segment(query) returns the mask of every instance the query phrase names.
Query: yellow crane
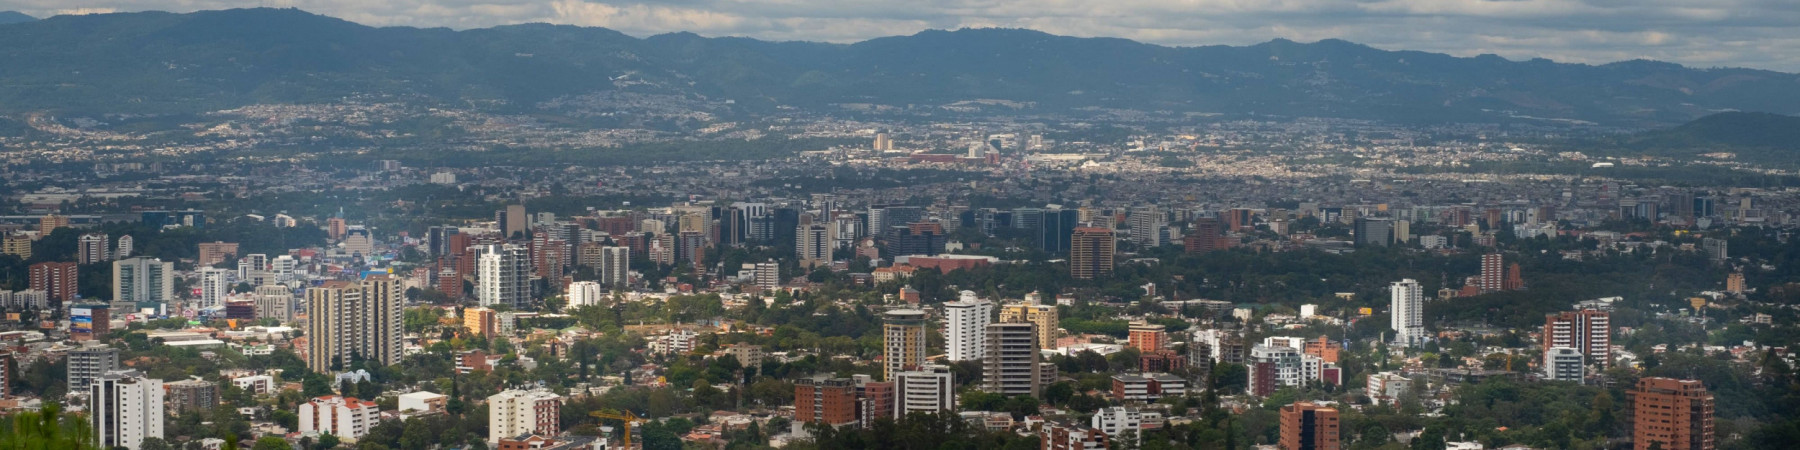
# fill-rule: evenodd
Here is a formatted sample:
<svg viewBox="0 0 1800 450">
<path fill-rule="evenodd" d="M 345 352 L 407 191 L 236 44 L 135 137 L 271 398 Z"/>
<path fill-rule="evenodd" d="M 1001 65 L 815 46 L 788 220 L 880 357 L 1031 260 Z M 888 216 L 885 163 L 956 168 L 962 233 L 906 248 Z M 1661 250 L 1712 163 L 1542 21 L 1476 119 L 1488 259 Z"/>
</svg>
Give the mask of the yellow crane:
<svg viewBox="0 0 1800 450">
<path fill-rule="evenodd" d="M 631 439 L 632 430 L 635 423 L 642 423 L 647 421 L 647 419 L 638 417 L 632 412 L 628 410 L 621 413 L 614 413 L 606 411 L 595 411 L 590 413 L 590 415 L 600 419 L 611 419 L 620 420 L 623 424 L 623 449 L 628 450 L 632 450 Z"/>
</svg>

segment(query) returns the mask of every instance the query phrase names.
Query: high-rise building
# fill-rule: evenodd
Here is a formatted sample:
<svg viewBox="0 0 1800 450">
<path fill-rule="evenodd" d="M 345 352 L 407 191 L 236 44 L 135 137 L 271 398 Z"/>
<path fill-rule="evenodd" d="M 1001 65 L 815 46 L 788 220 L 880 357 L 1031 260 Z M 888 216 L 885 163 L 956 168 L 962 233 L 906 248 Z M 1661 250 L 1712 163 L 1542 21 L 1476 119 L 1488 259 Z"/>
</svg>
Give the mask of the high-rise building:
<svg viewBox="0 0 1800 450">
<path fill-rule="evenodd" d="M 211 382 L 199 379 L 190 379 L 165 384 L 170 409 L 177 414 L 194 412 L 203 413 L 209 412 L 220 403 L 219 387 Z"/>
<path fill-rule="evenodd" d="M 268 258 L 266 254 L 258 253 L 245 255 L 239 258 L 237 265 L 237 276 L 239 280 L 251 280 L 257 277 L 259 272 L 266 272 L 268 269 Z"/>
<path fill-rule="evenodd" d="M 1228 245 L 1221 231 L 1221 226 L 1217 219 L 1211 218 L 1200 218 L 1195 220 L 1192 229 L 1183 239 L 1184 251 L 1188 253 L 1205 253 L 1217 250 L 1224 250 Z"/>
<path fill-rule="evenodd" d="M 894 376 L 901 372 L 915 369 L 925 363 L 926 349 L 925 326 L 925 311 L 913 309 L 898 309 L 887 311 L 884 315 L 884 380 L 895 381 Z"/>
<path fill-rule="evenodd" d="M 506 206 L 504 210 L 497 212 L 496 217 L 503 239 L 524 239 L 529 229 L 528 218 L 523 204 L 512 204 Z"/>
<path fill-rule="evenodd" d="M 1726 286 L 1726 292 L 1734 294 L 1741 294 L 1747 291 L 1744 274 L 1741 272 L 1734 272 L 1727 275 Z"/>
<path fill-rule="evenodd" d="M 1549 349 L 1561 347 L 1578 350 L 1589 362 L 1603 369 L 1610 365 L 1610 314 L 1599 310 L 1585 309 L 1578 311 L 1569 311 L 1547 315 L 1542 335 L 1542 348 Z"/>
<path fill-rule="evenodd" d="M 1168 338 L 1165 328 L 1160 325 L 1151 324 L 1141 321 L 1134 321 L 1128 327 L 1128 342 L 1130 346 L 1145 354 L 1161 350 L 1168 345 Z"/>
<path fill-rule="evenodd" d="M 1252 349 L 1246 363 L 1249 370 L 1248 389 L 1250 394 L 1261 397 L 1271 395 L 1281 387 L 1298 386 L 1302 379 L 1301 354 L 1299 349 L 1283 346 L 1258 345 Z"/>
<path fill-rule="evenodd" d="M 1341 450 L 1340 421 L 1338 411 L 1333 408 L 1324 407 L 1308 402 L 1298 402 L 1283 407 L 1280 412 L 1280 431 L 1279 448 L 1286 450 Z"/>
<path fill-rule="evenodd" d="M 1036 325 L 1031 323 L 995 323 L 986 325 L 985 348 L 983 359 L 983 391 L 1010 396 L 1019 395 L 1038 396 L 1043 388 L 1040 384 L 1041 378 L 1038 372 L 1041 360 L 1040 349 L 1036 342 Z"/>
<path fill-rule="evenodd" d="M 1480 291 L 1484 293 L 1501 291 L 1505 289 L 1504 282 L 1505 277 L 1504 272 L 1503 255 L 1496 253 L 1488 253 L 1481 256 L 1480 277 Z"/>
<path fill-rule="evenodd" d="M 68 216 L 49 214 L 44 216 L 40 217 L 39 231 L 39 235 L 47 237 L 56 229 L 61 228 L 65 228 L 70 226 L 70 220 Z"/>
<path fill-rule="evenodd" d="M 307 363 L 309 369 L 322 373 L 340 371 L 356 357 L 386 365 L 398 364 L 402 351 L 403 325 L 401 314 L 403 296 L 398 279 L 385 276 L 371 276 L 359 284 L 346 281 L 332 281 L 306 290 L 308 316 L 306 330 L 308 348 Z"/>
<path fill-rule="evenodd" d="M 271 261 L 269 270 L 274 278 L 273 282 L 285 282 L 298 280 L 299 262 L 290 255 L 280 255 Z"/>
<path fill-rule="evenodd" d="M 333 395 L 328 395 L 315 398 L 298 406 L 298 431 L 302 433 L 313 432 L 334 435 L 340 439 L 353 441 L 365 436 L 380 420 L 379 408 L 375 402 Z"/>
<path fill-rule="evenodd" d="M 1158 247 L 1163 244 L 1163 230 L 1166 226 L 1166 217 L 1161 208 L 1153 206 L 1132 207 L 1129 217 L 1131 232 L 1131 240 L 1140 248 L 1148 249 Z"/>
<path fill-rule="evenodd" d="M 1391 326 L 1396 332 L 1395 343 L 1402 346 L 1410 346 L 1422 344 L 1427 337 L 1423 325 L 1423 289 L 1415 279 L 1405 279 L 1392 284 L 1390 309 L 1391 319 Z"/>
<path fill-rule="evenodd" d="M 480 307 L 469 307 L 462 311 L 463 326 L 472 334 L 491 337 L 498 333 L 498 312 L 492 309 Z"/>
<path fill-rule="evenodd" d="M 780 288 L 781 282 L 779 264 L 771 260 L 754 264 L 754 269 L 753 276 L 755 285 L 763 291 L 771 291 Z"/>
<path fill-rule="evenodd" d="M 631 253 L 628 247 L 609 246 L 601 249 L 601 257 L 599 269 L 600 282 L 608 286 L 620 287 L 630 284 L 630 261 Z"/>
<path fill-rule="evenodd" d="M 919 368 L 894 374 L 892 381 L 895 387 L 894 417 L 901 418 L 912 412 L 919 412 L 931 414 L 955 409 L 957 402 L 954 378 L 948 367 L 937 365 L 928 365 Z"/>
<path fill-rule="evenodd" d="M 605 300 L 607 291 L 597 282 L 589 281 L 578 281 L 569 284 L 565 295 L 566 308 L 573 309 L 582 307 L 599 305 Z"/>
<path fill-rule="evenodd" d="M 795 380 L 795 421 L 802 423 L 820 423 L 833 426 L 839 426 L 858 423 L 857 387 L 854 380 L 843 378 L 814 377 Z"/>
<path fill-rule="evenodd" d="M 229 275 L 231 271 L 214 267 L 203 267 L 199 269 L 200 283 L 200 296 L 196 306 L 203 308 L 218 306 L 223 306 L 225 298 L 229 295 L 232 287 Z"/>
<path fill-rule="evenodd" d="M 810 268 L 829 264 L 832 259 L 832 253 L 835 241 L 831 235 L 832 227 L 822 223 L 808 223 L 797 227 L 797 247 L 796 251 L 803 267 Z"/>
<path fill-rule="evenodd" d="M 272 318 L 284 324 L 294 319 L 293 308 L 293 302 L 294 296 L 292 290 L 284 286 L 276 285 L 263 285 L 255 288 L 256 316 L 260 318 Z"/>
<path fill-rule="evenodd" d="M 1392 221 L 1386 219 L 1364 218 L 1359 218 L 1355 220 L 1354 231 L 1354 244 L 1360 246 L 1387 246 L 1394 242 L 1394 225 Z"/>
<path fill-rule="evenodd" d="M 1662 449 L 1667 450 L 1708 450 L 1716 448 L 1714 424 L 1714 398 L 1700 381 L 1653 377 L 1639 379 L 1636 389 L 1627 392 L 1631 413 L 1628 418 L 1633 430 L 1633 443 L 1636 450 Z"/>
<path fill-rule="evenodd" d="M 1585 378 L 1584 356 L 1579 350 L 1566 347 L 1546 348 L 1543 358 L 1544 379 L 1554 381 L 1565 381 L 1582 382 Z"/>
<path fill-rule="evenodd" d="M 0 252 L 7 254 L 16 256 L 23 260 L 29 259 L 33 256 L 32 247 L 33 240 L 29 235 L 21 233 L 6 233 L 0 242 Z"/>
<path fill-rule="evenodd" d="M 77 262 L 81 264 L 95 264 L 109 260 L 110 240 L 105 233 L 83 233 L 78 239 Z"/>
<path fill-rule="evenodd" d="M 233 258 L 238 254 L 239 244 L 219 241 L 197 244 L 197 251 L 196 266 L 211 266 L 225 261 L 229 258 Z M 367 255 L 368 251 L 363 253 Z"/>
<path fill-rule="evenodd" d="M 1071 276 L 1077 279 L 1091 279 L 1109 277 L 1113 270 L 1114 256 L 1116 245 L 1112 230 L 1103 228 L 1089 227 L 1075 228 L 1071 240 L 1070 254 Z"/>
<path fill-rule="evenodd" d="M 487 398 L 489 413 L 489 442 L 496 445 L 500 439 L 514 437 L 528 433 L 550 436 L 560 434 L 560 408 L 562 404 L 562 398 L 549 390 L 540 388 L 532 390 L 507 390 L 495 394 Z"/>
<path fill-rule="evenodd" d="M 29 267 L 29 289 L 45 292 L 50 300 L 62 302 L 70 302 L 75 300 L 78 292 L 78 267 L 76 263 L 70 262 L 40 262 Z"/>
<path fill-rule="evenodd" d="M 1232 232 L 1248 232 L 1255 230 L 1254 217 L 1254 210 L 1246 208 L 1233 208 L 1224 212 L 1225 223 L 1228 230 Z"/>
<path fill-rule="evenodd" d="M 173 264 L 155 258 L 141 257 L 113 261 L 113 301 L 121 303 L 165 303 L 173 300 Z"/>
<path fill-rule="evenodd" d="M 116 371 L 105 372 L 89 386 L 88 409 L 90 424 L 97 437 L 95 442 L 102 448 L 122 447 L 132 450 L 138 450 L 145 438 L 163 438 L 165 388 L 161 380 L 147 378 L 140 372 L 134 370 Z"/>
<path fill-rule="evenodd" d="M 1001 310 L 999 317 L 999 322 L 1006 323 L 1032 323 L 1037 325 L 1036 330 L 1038 337 L 1037 345 L 1041 348 L 1054 348 L 1059 322 L 1058 312 L 1055 306 L 1022 302 L 1004 305 Z"/>
<path fill-rule="evenodd" d="M 530 277 L 531 267 L 528 249 L 522 246 L 509 244 L 490 244 L 477 247 L 477 278 L 476 293 L 480 306 L 504 305 L 515 309 L 530 304 Z"/>
<path fill-rule="evenodd" d="M 945 334 L 947 358 L 952 361 L 972 361 L 982 359 L 986 346 L 985 341 L 987 325 L 991 322 L 993 303 L 974 298 L 971 292 L 958 301 L 945 303 L 945 325 L 943 329 Z"/>
<path fill-rule="evenodd" d="M 67 383 L 69 391 L 84 391 L 104 374 L 120 369 L 119 349 L 102 346 L 84 347 L 67 353 Z"/>
<path fill-rule="evenodd" d="M 103 340 L 110 331 L 110 305 L 103 303 L 94 304 L 76 304 L 70 306 L 70 333 L 75 340 L 80 341 Z"/>
</svg>

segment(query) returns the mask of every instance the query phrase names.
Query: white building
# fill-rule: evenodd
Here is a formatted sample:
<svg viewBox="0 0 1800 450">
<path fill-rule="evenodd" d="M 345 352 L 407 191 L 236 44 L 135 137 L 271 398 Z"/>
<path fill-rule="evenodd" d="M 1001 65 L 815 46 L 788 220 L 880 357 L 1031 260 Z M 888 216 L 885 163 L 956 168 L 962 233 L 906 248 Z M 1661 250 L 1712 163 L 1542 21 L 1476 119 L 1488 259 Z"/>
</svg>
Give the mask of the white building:
<svg viewBox="0 0 1800 450">
<path fill-rule="evenodd" d="M 993 303 L 977 299 L 972 291 L 963 291 L 962 298 L 958 301 L 945 303 L 945 321 L 944 330 L 946 341 L 947 358 L 952 361 L 969 361 L 983 359 L 985 343 L 985 329 L 992 321 Z"/>
<path fill-rule="evenodd" d="M 213 267 L 204 267 L 199 270 L 201 295 L 197 306 L 201 308 L 223 306 L 225 298 L 230 294 L 231 286 L 231 271 Z"/>
<path fill-rule="evenodd" d="M 144 439 L 152 437 L 163 438 L 165 392 L 162 380 L 146 378 L 143 374 L 134 370 L 109 371 L 94 381 L 90 387 L 88 408 L 90 424 L 97 437 L 96 443 L 102 448 L 122 447 L 133 450 L 138 450 Z"/>
<path fill-rule="evenodd" d="M 448 399 L 446 395 L 423 391 L 398 395 L 396 408 L 403 417 L 408 417 L 419 414 L 443 412 L 446 408 Z"/>
<path fill-rule="evenodd" d="M 573 309 L 585 306 L 600 305 L 605 298 L 607 292 L 598 282 L 590 281 L 579 281 L 570 283 L 566 294 L 567 308 Z"/>
<path fill-rule="evenodd" d="M 1411 388 L 1411 380 L 1395 372 L 1381 372 L 1367 376 L 1365 393 L 1375 404 L 1387 404 L 1392 405 Z"/>
<path fill-rule="evenodd" d="M 545 389 L 528 390 L 506 390 L 488 397 L 489 417 L 489 433 L 488 442 L 492 445 L 497 445 L 500 440 L 530 433 L 540 434 L 548 436 L 560 433 L 560 407 L 562 403 L 561 397 Z"/>
<path fill-rule="evenodd" d="M 956 406 L 955 384 L 953 376 L 946 366 L 928 365 L 921 370 L 901 372 L 894 376 L 895 397 L 894 406 L 894 417 L 902 417 L 912 412 L 936 413 L 940 411 L 954 410 Z"/>
<path fill-rule="evenodd" d="M 1391 326 L 1396 332 L 1394 343 L 1401 346 L 1421 345 L 1426 339 L 1422 316 L 1423 300 L 1423 289 L 1415 279 L 1404 279 L 1391 285 Z"/>
<path fill-rule="evenodd" d="M 379 407 L 373 402 L 331 395 L 314 398 L 309 402 L 299 405 L 298 419 L 299 432 L 303 433 L 314 432 L 333 435 L 344 441 L 354 441 L 367 434 L 379 421 Z"/>
<path fill-rule="evenodd" d="M 113 301 L 123 303 L 166 303 L 173 300 L 173 263 L 165 262 L 155 258 L 138 257 L 113 261 Z"/>
<path fill-rule="evenodd" d="M 483 306 L 504 305 L 517 308 L 527 305 L 530 299 L 530 282 L 531 264 L 527 247 L 509 244 L 490 244 L 477 247 L 478 281 L 476 291 L 479 304 Z"/>
<path fill-rule="evenodd" d="M 1112 440 L 1128 438 L 1134 443 L 1139 441 L 1142 432 L 1143 416 L 1136 408 L 1120 407 L 1109 407 L 1098 410 L 1090 420 L 1092 428 L 1102 431 Z M 1132 432 L 1129 436 L 1125 436 L 1127 431 Z"/>
<path fill-rule="evenodd" d="M 231 381 L 233 385 L 253 395 L 262 395 L 274 392 L 275 386 L 275 381 L 273 377 L 269 375 L 254 375 L 234 378 Z"/>
<path fill-rule="evenodd" d="M 1253 348 L 1246 363 L 1249 367 L 1249 386 L 1251 395 L 1268 396 L 1281 387 L 1301 385 L 1303 374 L 1302 360 L 1300 351 L 1291 347 L 1259 345 Z"/>
<path fill-rule="evenodd" d="M 120 363 L 120 350 L 101 345 L 67 352 L 67 386 L 70 391 L 82 391 L 86 390 L 103 376 L 110 372 L 118 370 Z"/>
<path fill-rule="evenodd" d="M 754 268 L 754 282 L 761 290 L 768 291 L 778 289 L 781 283 L 779 269 L 779 265 L 772 261 L 755 263 Z"/>
<path fill-rule="evenodd" d="M 1584 356 L 1580 350 L 1567 347 L 1553 347 L 1545 351 L 1543 365 L 1545 371 L 1544 380 L 1582 382 L 1585 378 Z"/>
<path fill-rule="evenodd" d="M 299 262 L 290 255 L 280 255 L 271 261 L 269 270 L 277 283 L 297 280 Z"/>
<path fill-rule="evenodd" d="M 831 236 L 832 227 L 823 223 L 802 224 L 797 228 L 796 251 L 803 267 L 811 268 L 831 263 L 835 240 Z"/>
<path fill-rule="evenodd" d="M 265 285 L 256 287 L 254 292 L 255 300 L 256 318 L 272 318 L 284 323 L 290 322 L 294 320 L 293 307 L 293 294 L 289 288 L 278 285 Z"/>
</svg>

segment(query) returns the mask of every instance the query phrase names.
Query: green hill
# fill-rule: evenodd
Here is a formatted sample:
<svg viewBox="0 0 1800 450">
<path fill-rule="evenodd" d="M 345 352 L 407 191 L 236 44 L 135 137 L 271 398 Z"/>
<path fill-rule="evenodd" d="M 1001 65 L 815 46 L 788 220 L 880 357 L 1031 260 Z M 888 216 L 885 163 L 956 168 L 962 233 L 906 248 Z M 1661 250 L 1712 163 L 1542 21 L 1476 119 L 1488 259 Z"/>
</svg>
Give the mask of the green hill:
<svg viewBox="0 0 1800 450">
<path fill-rule="evenodd" d="M 1800 117 L 1758 112 L 1728 112 L 1707 116 L 1673 128 L 1642 133 L 1631 137 L 1625 144 L 1626 148 L 1639 153 L 1664 156 L 1693 157 L 1713 153 L 1734 153 L 1738 159 L 1746 161 L 1791 164 L 1800 159 Z"/>
<path fill-rule="evenodd" d="M 1678 125 L 1718 110 L 1800 111 L 1800 75 L 1749 69 L 1694 69 L 1668 63 L 1633 61 L 1602 65 L 1564 64 L 1541 59 L 1513 61 L 1490 55 L 1467 58 L 1411 51 L 1388 51 L 1337 40 L 1302 43 L 1280 40 L 1249 46 L 1164 47 L 1120 39 L 1067 37 L 1016 29 L 935 30 L 844 45 L 702 37 L 686 32 L 637 38 L 606 29 L 536 24 L 465 30 L 371 27 L 291 9 L 242 9 L 178 14 L 154 12 L 64 16 L 0 27 L 0 114 L 34 111 L 97 113 L 192 113 L 262 102 L 323 102 L 370 94 L 418 102 L 523 109 L 548 99 L 607 90 L 694 95 L 733 100 L 739 112 L 773 111 L 776 106 L 831 108 L 844 103 L 932 106 L 977 98 L 1027 102 L 1039 112 L 1098 107 L 1225 113 L 1324 116 L 1412 122 L 1577 120 L 1628 126 Z"/>
</svg>

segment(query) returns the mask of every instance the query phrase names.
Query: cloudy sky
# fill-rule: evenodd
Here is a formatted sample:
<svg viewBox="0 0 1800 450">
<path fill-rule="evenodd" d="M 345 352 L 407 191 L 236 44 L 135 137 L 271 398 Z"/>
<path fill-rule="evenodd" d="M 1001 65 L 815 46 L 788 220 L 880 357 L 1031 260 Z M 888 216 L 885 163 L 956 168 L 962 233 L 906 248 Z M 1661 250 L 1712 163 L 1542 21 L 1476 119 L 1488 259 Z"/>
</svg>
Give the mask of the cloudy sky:
<svg viewBox="0 0 1800 450">
<path fill-rule="evenodd" d="M 1063 35 L 1120 37 L 1167 45 L 1252 44 L 1279 37 L 1302 41 L 1339 38 L 1383 48 L 1432 51 L 1464 56 L 1491 53 L 1515 59 L 1542 57 L 1563 61 L 1597 63 L 1640 58 L 1670 61 L 1698 67 L 1737 66 L 1800 72 L 1800 0 L 885 0 L 261 0 L 0 0 L 0 10 L 16 10 L 39 17 L 73 13 L 155 10 L 178 11 L 263 6 L 294 7 L 370 25 L 469 28 L 535 22 L 607 27 L 638 36 L 685 30 L 709 36 L 747 36 L 765 39 L 847 42 L 936 28 L 999 27 L 1029 28 Z"/>
</svg>

